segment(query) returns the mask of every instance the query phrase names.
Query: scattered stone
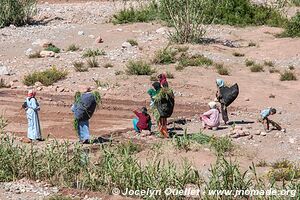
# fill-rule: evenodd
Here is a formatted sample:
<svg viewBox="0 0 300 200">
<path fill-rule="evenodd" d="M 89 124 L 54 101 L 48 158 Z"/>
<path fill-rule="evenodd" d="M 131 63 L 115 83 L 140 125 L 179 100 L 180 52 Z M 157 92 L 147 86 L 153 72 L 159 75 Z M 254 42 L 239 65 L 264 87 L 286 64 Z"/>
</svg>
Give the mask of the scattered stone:
<svg viewBox="0 0 300 200">
<path fill-rule="evenodd" d="M 29 56 L 35 53 L 32 48 L 30 48 L 26 50 L 25 53 L 26 56 Z"/>
<path fill-rule="evenodd" d="M 31 44 L 34 46 L 39 46 L 45 48 L 50 47 L 48 46 L 52 44 L 49 40 L 45 39 L 39 39 L 35 41 Z"/>
<path fill-rule="evenodd" d="M 81 36 L 85 35 L 84 31 L 78 31 L 78 35 Z"/>
<path fill-rule="evenodd" d="M 262 136 L 266 136 L 267 135 L 266 132 L 261 132 L 260 135 Z"/>
<path fill-rule="evenodd" d="M 88 37 L 92 39 L 96 38 L 95 37 L 94 35 L 89 35 Z"/>
<path fill-rule="evenodd" d="M 55 55 L 55 53 L 51 51 L 44 51 L 46 50 L 40 52 L 41 57 L 54 57 Z"/>
<path fill-rule="evenodd" d="M 256 132 L 255 130 L 255 135 L 260 135 L 262 133 L 260 132 L 262 131 L 258 130 Z"/>
<path fill-rule="evenodd" d="M 132 46 L 129 42 L 125 42 L 122 44 L 122 48 L 131 48 Z"/>
<path fill-rule="evenodd" d="M 249 135 L 247 139 L 250 140 L 254 139 L 253 138 L 253 135 Z"/>
<path fill-rule="evenodd" d="M 250 99 L 249 98 L 245 98 L 245 101 L 250 101 Z"/>
<path fill-rule="evenodd" d="M 43 86 L 44 85 L 40 82 L 35 82 L 35 84 L 33 84 L 37 87 Z"/>
<path fill-rule="evenodd" d="M 103 43 L 104 41 L 103 40 L 100 36 L 96 38 L 95 42 L 98 43 Z"/>
<path fill-rule="evenodd" d="M 7 69 L 9 68 L 5 66 L 1 66 L 0 64 L 0 76 L 7 75 L 11 75 L 11 70 Z"/>
</svg>

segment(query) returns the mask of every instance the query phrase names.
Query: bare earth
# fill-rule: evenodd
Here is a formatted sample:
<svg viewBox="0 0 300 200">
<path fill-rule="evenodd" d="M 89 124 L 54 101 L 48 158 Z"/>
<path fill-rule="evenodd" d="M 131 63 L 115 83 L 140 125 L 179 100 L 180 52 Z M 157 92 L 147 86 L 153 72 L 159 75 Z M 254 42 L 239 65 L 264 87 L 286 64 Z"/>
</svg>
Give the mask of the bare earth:
<svg viewBox="0 0 300 200">
<path fill-rule="evenodd" d="M 5 66 L 11 70 L 11 76 L 1 75 L 7 82 L 12 84 L 12 89 L 0 89 L 0 112 L 4 114 L 9 121 L 7 131 L 15 133 L 19 137 L 26 137 L 27 124 L 25 113 L 20 108 L 26 96 L 27 87 L 22 84 L 22 79 L 24 75 L 33 71 L 46 69 L 54 65 L 69 71 L 68 77 L 51 87 L 39 87 L 37 97 L 41 105 L 40 116 L 44 137 L 51 139 L 68 139 L 75 142 L 78 138 L 73 129 L 71 106 L 74 93 L 80 85 L 95 86 L 93 78 L 108 83 L 108 87 L 98 88 L 103 98 L 103 103 L 91 120 L 91 132 L 94 137 L 112 135 L 119 140 L 134 138 L 146 145 L 163 140 L 153 136 L 146 138 L 135 137 L 130 120 L 134 117 L 131 110 L 149 105 L 149 98 L 145 91 L 152 85 L 148 76 L 138 76 L 114 75 L 118 71 L 124 71 L 128 60 L 140 58 L 149 61 L 153 58 L 155 52 L 168 44 L 168 28 L 156 23 L 143 23 L 120 25 L 115 25 L 107 23 L 113 14 L 124 5 L 119 2 L 96 2 L 57 0 L 49 0 L 49 4 L 41 2 L 36 20 L 43 24 L 23 27 L 7 27 L 0 30 L 0 66 Z M 209 26 L 206 37 L 215 38 L 221 41 L 229 40 L 234 42 L 239 48 L 232 48 L 225 46 L 220 43 L 204 45 L 188 45 L 190 54 L 202 54 L 210 58 L 215 62 L 222 63 L 230 69 L 230 76 L 221 76 L 217 74 L 213 67 L 189 67 L 181 71 L 175 71 L 175 65 L 154 66 L 159 73 L 168 71 L 174 74 L 175 78 L 169 80 L 170 86 L 174 89 L 176 97 L 176 106 L 173 118 L 186 118 L 192 120 L 181 129 L 187 128 L 189 132 L 198 132 L 201 127 L 198 116 L 207 109 L 206 104 L 213 99 L 216 91 L 215 79 L 221 77 L 228 83 L 238 83 L 240 88 L 240 95 L 230 108 L 230 120 L 235 122 L 244 121 L 241 125 L 249 130 L 254 139 L 243 137 L 233 140 L 237 147 L 235 157 L 245 169 L 253 162 L 264 159 L 268 162 L 273 162 L 284 158 L 299 163 L 300 143 L 300 115 L 298 111 L 300 104 L 300 81 L 280 82 L 278 73 L 269 73 L 269 68 L 265 66 L 265 71 L 260 73 L 251 73 L 249 68 L 245 66 L 245 60 L 250 59 L 262 64 L 266 61 L 273 61 L 277 69 L 284 71 L 292 64 L 295 68 L 295 72 L 300 78 L 300 38 L 277 38 L 273 35 L 281 32 L 281 29 L 262 26 L 241 28 L 226 26 Z M 168 152 L 161 156 L 178 162 L 183 158 L 190 160 L 195 167 L 208 174 L 209 165 L 215 161 L 214 155 L 205 148 L 196 152 Z M 27 49 L 39 50 L 40 46 L 32 44 L 39 39 L 47 39 L 65 51 L 69 45 L 74 43 L 80 46 L 81 50 L 77 52 L 63 52 L 52 58 L 29 59 L 25 54 Z M 72 62 L 82 60 L 82 54 L 86 48 L 95 48 L 104 49 L 108 55 L 97 58 L 101 66 L 107 63 L 112 63 L 115 67 L 106 69 L 102 67 L 90 69 L 89 72 L 74 72 Z M 277 108 L 278 112 L 273 118 L 281 124 L 288 131 L 284 133 L 274 131 L 264 136 L 254 135 L 259 130 L 263 130 L 262 126 L 256 122 L 259 115 L 260 110 L 271 106 Z M 138 47 L 122 48 L 122 44 L 128 39 L 134 39 L 138 41 Z M 229 132 L 230 126 L 217 131 L 207 131 L 206 133 L 221 136 Z M 147 157 L 147 149 L 139 154 L 143 162 Z M 246 57 L 233 57 L 234 52 L 244 53 Z M 98 44 L 94 41 L 99 35 L 105 43 Z M 249 41 L 258 44 L 253 47 L 248 47 Z M 83 31 L 85 35 L 79 35 L 78 31 Z M 276 98 L 268 98 L 272 94 Z M 261 168 L 261 174 L 266 170 Z"/>
</svg>

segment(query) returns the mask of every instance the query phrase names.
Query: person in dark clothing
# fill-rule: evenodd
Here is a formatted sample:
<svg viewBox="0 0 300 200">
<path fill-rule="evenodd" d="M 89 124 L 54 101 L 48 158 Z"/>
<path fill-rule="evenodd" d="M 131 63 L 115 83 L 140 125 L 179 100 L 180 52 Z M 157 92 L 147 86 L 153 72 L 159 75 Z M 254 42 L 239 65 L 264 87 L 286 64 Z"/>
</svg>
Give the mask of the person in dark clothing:
<svg viewBox="0 0 300 200">
<path fill-rule="evenodd" d="M 221 105 L 221 110 L 222 118 L 225 124 L 227 124 L 229 120 L 228 115 L 227 108 L 221 94 L 220 89 L 221 88 L 225 86 L 224 80 L 220 79 L 217 79 L 216 82 L 218 90 L 217 89 L 216 97 L 219 102 Z"/>
<path fill-rule="evenodd" d="M 138 117 L 133 119 L 133 125 L 136 132 L 139 133 L 143 130 L 147 130 L 151 131 L 151 128 L 152 124 L 150 115 L 147 112 L 147 108 L 143 107 L 140 112 L 136 110 L 132 111 L 134 112 L 134 114 Z"/>
</svg>

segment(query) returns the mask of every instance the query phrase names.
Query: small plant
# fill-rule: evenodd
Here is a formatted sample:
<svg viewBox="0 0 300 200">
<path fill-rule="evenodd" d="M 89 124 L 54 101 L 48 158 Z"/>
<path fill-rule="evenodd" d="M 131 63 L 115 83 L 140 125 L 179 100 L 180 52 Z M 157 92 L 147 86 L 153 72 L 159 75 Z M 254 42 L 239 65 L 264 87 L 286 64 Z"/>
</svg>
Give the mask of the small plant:
<svg viewBox="0 0 300 200">
<path fill-rule="evenodd" d="M 223 75 L 229 75 L 229 70 L 226 68 L 225 68 L 223 64 L 215 64 L 215 68 L 216 68 L 218 74 Z"/>
<path fill-rule="evenodd" d="M 100 67 L 100 66 L 96 58 L 94 57 L 90 58 L 89 58 L 86 60 L 88 68 L 96 68 Z"/>
<path fill-rule="evenodd" d="M 183 67 L 192 66 L 204 66 L 204 65 L 208 66 L 213 64 L 213 61 L 210 59 L 202 55 L 195 55 L 191 56 L 183 55 L 179 60 L 179 64 L 183 66 Z"/>
<path fill-rule="evenodd" d="M 128 155 L 132 155 L 137 153 L 141 151 L 142 149 L 140 145 L 132 142 L 133 141 L 129 141 L 126 143 L 122 143 L 117 147 L 117 151 L 121 154 Z"/>
<path fill-rule="evenodd" d="M 109 63 L 107 63 L 102 66 L 105 68 L 113 68 L 113 64 Z"/>
<path fill-rule="evenodd" d="M 84 72 L 88 71 L 88 69 L 83 62 L 79 62 L 77 61 L 73 63 L 74 68 L 76 72 Z"/>
<path fill-rule="evenodd" d="M 225 154 L 226 153 L 230 153 L 233 149 L 233 145 L 231 139 L 228 137 L 222 137 L 220 138 L 212 138 L 211 143 L 211 147 L 216 151 L 217 155 L 219 155 L 220 156 Z"/>
<path fill-rule="evenodd" d="M 252 60 L 250 60 L 246 59 L 245 62 L 245 64 L 247 67 L 252 66 L 256 63 Z"/>
<path fill-rule="evenodd" d="M 23 83 L 28 86 L 32 86 L 33 85 L 37 82 L 41 82 L 44 86 L 49 86 L 58 81 L 63 79 L 67 76 L 68 72 L 63 70 L 60 70 L 55 67 L 51 67 L 51 68 L 44 71 L 39 72 L 35 72 L 31 74 L 25 76 L 23 80 Z"/>
<path fill-rule="evenodd" d="M 276 161 L 276 162 L 272 164 L 272 168 L 276 169 L 285 168 L 291 168 L 293 165 L 291 162 L 285 159 L 282 160 L 278 161 Z"/>
<path fill-rule="evenodd" d="M 136 40 L 132 39 L 128 39 L 127 42 L 131 44 L 131 46 L 138 46 L 138 42 Z"/>
<path fill-rule="evenodd" d="M 29 55 L 28 57 L 31 59 L 37 58 L 41 58 L 43 56 L 40 55 L 40 51 L 36 51 L 38 52 L 35 52 Z"/>
<path fill-rule="evenodd" d="M 186 152 L 190 150 L 191 142 L 190 138 L 187 134 L 187 130 L 186 129 L 183 135 L 184 136 L 180 136 L 176 135 L 173 139 L 173 144 L 176 148 L 180 150 L 182 149 L 186 151 Z"/>
<path fill-rule="evenodd" d="M 155 72 L 151 67 L 150 65 L 143 61 L 142 60 L 136 61 L 131 60 L 131 61 L 128 62 L 126 72 L 129 75 L 151 75 Z"/>
<path fill-rule="evenodd" d="M 275 65 L 273 61 L 264 61 L 264 64 L 265 66 L 274 67 L 274 65 Z"/>
<path fill-rule="evenodd" d="M 282 33 L 278 36 L 285 37 L 300 37 L 300 12 L 296 12 L 298 13 L 290 19 L 287 24 L 283 33 Z"/>
<path fill-rule="evenodd" d="M 75 44 L 71 44 L 67 49 L 67 51 L 69 51 L 74 52 L 79 50 L 81 48 Z"/>
<path fill-rule="evenodd" d="M 103 82 L 99 80 L 93 79 L 94 82 L 97 88 L 102 87 L 100 88 L 105 88 L 109 87 L 109 84 L 107 82 Z"/>
<path fill-rule="evenodd" d="M 0 133 L 3 134 L 4 132 L 5 127 L 8 125 L 8 120 L 2 115 L 0 115 Z"/>
<path fill-rule="evenodd" d="M 170 79 L 174 79 L 174 76 L 171 72 L 167 71 L 166 74 L 167 78 Z"/>
<path fill-rule="evenodd" d="M 187 46 L 176 46 L 175 49 L 180 53 L 184 53 L 188 51 L 189 47 Z"/>
<path fill-rule="evenodd" d="M 153 58 L 153 63 L 158 64 L 166 64 L 175 63 L 176 61 L 175 57 L 177 52 L 172 49 L 168 47 L 165 48 L 156 52 L 155 55 L 154 60 Z"/>
<path fill-rule="evenodd" d="M 272 165 L 272 169 L 269 171 L 268 176 L 271 180 L 280 181 L 286 180 L 287 181 L 291 181 L 291 180 L 300 178 L 300 168 L 296 167 L 293 163 L 289 161 L 284 159 L 285 160 L 278 161 L 273 164 Z"/>
<path fill-rule="evenodd" d="M 52 44 L 51 44 L 46 48 L 44 49 L 47 51 L 51 51 L 55 53 L 60 53 L 60 48 L 59 48 Z"/>
<path fill-rule="evenodd" d="M 177 64 L 175 67 L 175 70 L 178 71 L 182 71 L 185 67 L 181 64 Z"/>
<path fill-rule="evenodd" d="M 251 41 L 250 43 L 249 41 L 248 47 L 253 47 L 257 45 L 256 43 Z"/>
<path fill-rule="evenodd" d="M 235 52 L 232 54 L 236 57 L 244 57 L 245 55 L 245 54 L 237 52 Z"/>
<path fill-rule="evenodd" d="M 10 88 L 10 85 L 6 83 L 6 82 L 2 77 L 0 80 L 0 88 Z"/>
<path fill-rule="evenodd" d="M 95 49 L 97 50 L 89 49 L 85 51 L 83 55 L 84 58 L 89 57 L 94 57 L 102 55 L 106 55 L 105 51 L 103 50 Z"/>
<path fill-rule="evenodd" d="M 296 81 L 297 79 L 296 74 L 295 76 L 294 72 L 287 70 L 286 69 L 284 73 L 281 73 L 280 78 L 281 81 Z"/>
<path fill-rule="evenodd" d="M 263 72 L 264 70 L 263 66 L 259 64 L 254 64 L 254 65 L 250 67 L 250 71 L 253 72 Z"/>
<path fill-rule="evenodd" d="M 268 163 L 264 160 L 260 160 L 256 165 L 256 167 L 267 167 L 268 165 Z"/>
</svg>

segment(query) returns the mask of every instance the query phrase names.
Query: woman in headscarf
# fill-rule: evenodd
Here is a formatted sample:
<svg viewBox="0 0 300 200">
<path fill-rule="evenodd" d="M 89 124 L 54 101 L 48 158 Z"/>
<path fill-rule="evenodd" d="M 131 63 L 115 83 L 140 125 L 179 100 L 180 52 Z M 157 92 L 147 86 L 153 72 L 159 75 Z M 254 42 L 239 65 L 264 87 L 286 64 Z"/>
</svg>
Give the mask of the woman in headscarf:
<svg viewBox="0 0 300 200">
<path fill-rule="evenodd" d="M 167 76 L 163 73 L 158 76 L 160 84 L 161 84 L 161 87 L 168 87 Z"/>
<path fill-rule="evenodd" d="M 221 105 L 221 107 L 222 119 L 226 125 L 229 120 L 227 110 L 227 108 L 225 104 L 224 100 L 220 91 L 221 88 L 225 86 L 225 84 L 224 80 L 220 79 L 218 79 L 217 78 L 216 83 L 218 89 L 216 95 L 216 97 L 218 101 Z"/>
<path fill-rule="evenodd" d="M 25 109 L 28 121 L 28 130 L 27 135 L 28 137 L 31 141 L 34 140 L 42 141 L 42 137 L 41 133 L 39 117 L 38 112 L 40 109 L 40 107 L 35 97 L 36 96 L 36 92 L 33 90 L 29 90 L 24 105 L 23 103 L 23 108 Z"/>
<path fill-rule="evenodd" d="M 213 101 L 208 103 L 210 110 L 206 112 L 201 115 L 200 119 L 202 122 L 203 128 L 210 128 L 214 130 L 216 130 L 220 124 L 219 113 L 220 113 L 218 109 L 217 110 L 217 106 L 216 102 Z"/>
</svg>

